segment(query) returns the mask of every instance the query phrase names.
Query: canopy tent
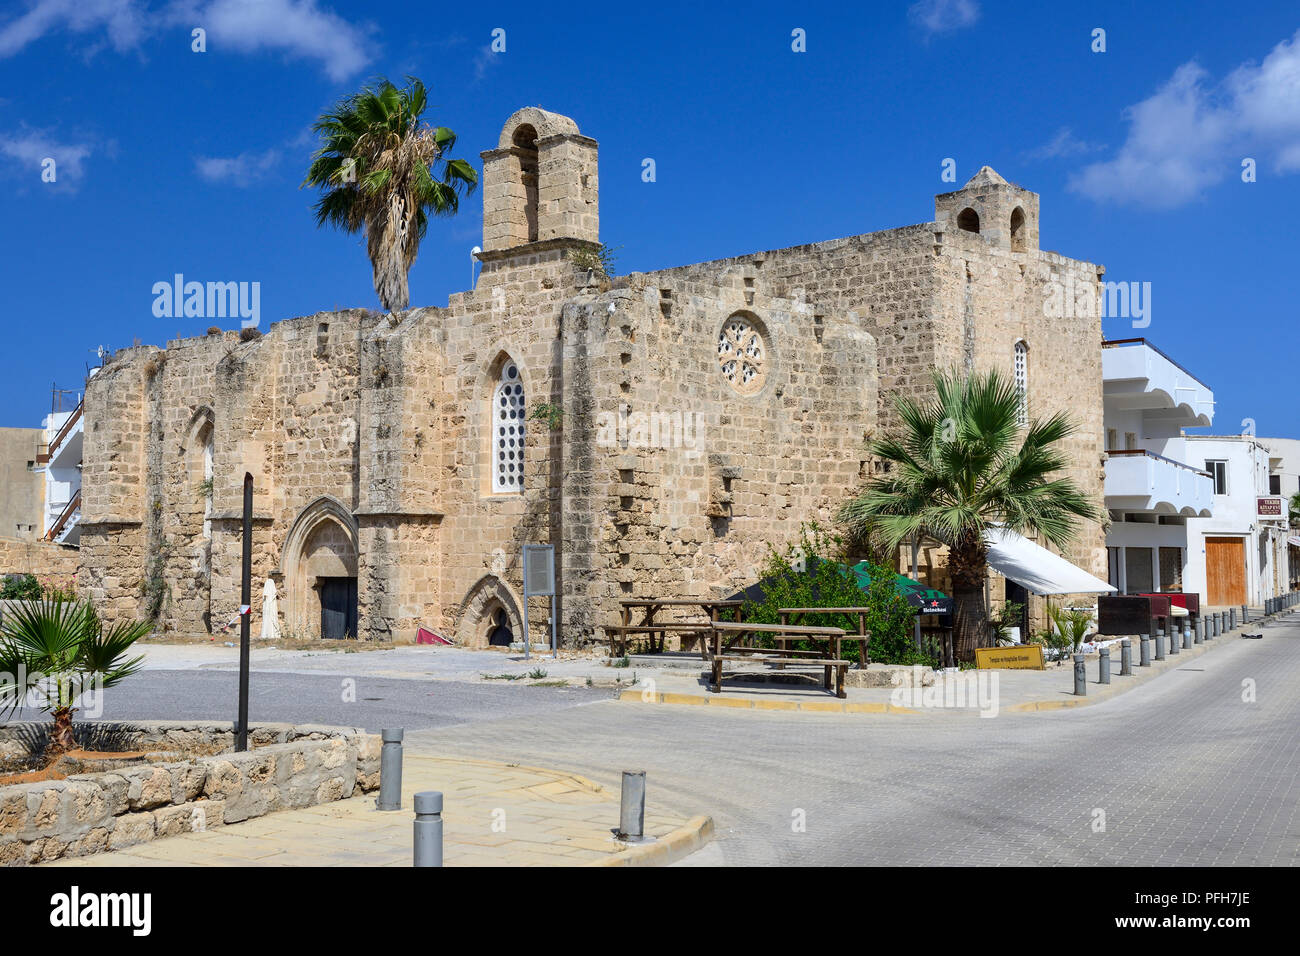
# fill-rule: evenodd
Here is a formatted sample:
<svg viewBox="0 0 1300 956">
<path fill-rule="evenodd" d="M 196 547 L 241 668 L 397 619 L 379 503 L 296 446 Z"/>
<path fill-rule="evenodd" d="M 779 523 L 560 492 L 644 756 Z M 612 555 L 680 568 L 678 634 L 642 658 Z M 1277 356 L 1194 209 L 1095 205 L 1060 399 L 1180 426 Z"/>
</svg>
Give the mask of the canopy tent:
<svg viewBox="0 0 1300 956">
<path fill-rule="evenodd" d="M 1002 528 L 985 531 L 984 539 L 988 549 L 988 563 L 1002 575 L 1036 594 L 1045 595 L 1080 593 L 1117 593 L 1117 588 L 1099 579 L 1015 532 Z"/>
<path fill-rule="evenodd" d="M 895 587 L 908 601 L 913 606 L 918 608 L 920 614 L 947 614 L 952 612 L 952 599 L 941 591 L 927 586 L 902 574 L 895 574 L 894 579 Z M 865 590 L 870 586 L 869 562 L 863 561 L 851 567 L 860 587 Z"/>
</svg>

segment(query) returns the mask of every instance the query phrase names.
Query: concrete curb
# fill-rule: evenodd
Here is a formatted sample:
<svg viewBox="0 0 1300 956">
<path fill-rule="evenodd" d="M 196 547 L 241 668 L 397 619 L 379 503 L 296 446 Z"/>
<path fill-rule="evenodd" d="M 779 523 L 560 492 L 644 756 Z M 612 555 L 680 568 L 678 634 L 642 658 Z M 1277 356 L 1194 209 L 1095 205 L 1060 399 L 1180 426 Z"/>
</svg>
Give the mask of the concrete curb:
<svg viewBox="0 0 1300 956">
<path fill-rule="evenodd" d="M 768 700 L 670 692 L 648 693 L 629 689 L 617 698 L 621 702 L 719 707 L 724 708 L 773 711 L 792 711 L 829 713 L 916 714 L 916 710 L 893 705 L 887 702 L 849 702 L 836 699 L 802 701 Z"/>
<path fill-rule="evenodd" d="M 698 850 L 712 839 L 715 827 L 710 816 L 698 815 L 679 828 L 653 843 L 632 847 L 608 858 L 583 864 L 592 867 L 629 867 L 666 866 Z"/>
</svg>

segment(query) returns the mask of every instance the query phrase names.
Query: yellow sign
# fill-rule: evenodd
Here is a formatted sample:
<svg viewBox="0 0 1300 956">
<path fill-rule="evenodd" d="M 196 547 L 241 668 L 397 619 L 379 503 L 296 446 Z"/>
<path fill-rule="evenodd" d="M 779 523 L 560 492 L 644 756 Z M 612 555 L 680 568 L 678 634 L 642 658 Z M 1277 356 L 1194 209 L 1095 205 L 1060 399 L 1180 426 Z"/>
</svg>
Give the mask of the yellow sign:
<svg viewBox="0 0 1300 956">
<path fill-rule="evenodd" d="M 1045 669 L 1041 645 L 1017 645 L 975 649 L 975 657 L 977 669 Z"/>
</svg>

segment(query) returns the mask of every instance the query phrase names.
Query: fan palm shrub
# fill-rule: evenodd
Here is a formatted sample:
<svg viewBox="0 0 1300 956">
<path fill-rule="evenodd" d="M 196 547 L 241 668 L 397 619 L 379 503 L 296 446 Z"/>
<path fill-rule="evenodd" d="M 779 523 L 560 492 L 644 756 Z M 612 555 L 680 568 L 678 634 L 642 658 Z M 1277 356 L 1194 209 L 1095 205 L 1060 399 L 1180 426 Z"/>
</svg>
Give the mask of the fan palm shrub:
<svg viewBox="0 0 1300 956">
<path fill-rule="evenodd" d="M 152 621 L 121 622 L 106 628 L 90 603 L 68 601 L 59 596 L 48 600 L 24 602 L 6 610 L 0 633 L 0 712 L 9 715 L 19 711 L 30 701 L 51 716 L 53 724 L 48 753 L 61 753 L 76 746 L 71 726 L 78 700 L 85 691 L 110 688 L 140 670 L 144 657 L 126 657 L 133 644 L 153 629 Z"/>
<path fill-rule="evenodd" d="M 446 216 L 456 214 L 460 195 L 471 193 L 477 185 L 477 173 L 466 160 L 447 158 L 457 139 L 452 129 L 428 125 L 421 119 L 427 105 L 427 91 L 422 81 L 410 76 L 404 89 L 382 78 L 348 96 L 312 124 L 322 141 L 302 184 L 323 190 L 314 207 L 318 226 L 329 224 L 350 233 L 365 231 L 376 293 L 386 311 L 403 310 L 409 305 L 408 273 L 427 229 L 429 215 Z"/>
<path fill-rule="evenodd" d="M 1061 549 L 1070 545 L 1081 519 L 1097 520 L 1099 511 L 1071 478 L 1060 474 L 1069 464 L 1059 446 L 1076 428 L 1064 413 L 1021 426 L 1022 398 L 1013 384 L 996 371 L 966 375 L 950 372 L 934 373 L 932 397 L 921 401 L 901 396 L 895 403 L 902 429 L 870 442 L 871 453 L 888 464 L 888 470 L 869 479 L 861 494 L 843 505 L 839 518 L 851 528 L 871 528 L 893 550 L 916 535 L 927 535 L 948 545 L 954 604 L 955 649 L 960 660 L 972 660 L 976 648 L 993 642 L 983 595 L 988 569 L 985 533 L 999 527 L 1024 535 L 1035 534 Z"/>
</svg>

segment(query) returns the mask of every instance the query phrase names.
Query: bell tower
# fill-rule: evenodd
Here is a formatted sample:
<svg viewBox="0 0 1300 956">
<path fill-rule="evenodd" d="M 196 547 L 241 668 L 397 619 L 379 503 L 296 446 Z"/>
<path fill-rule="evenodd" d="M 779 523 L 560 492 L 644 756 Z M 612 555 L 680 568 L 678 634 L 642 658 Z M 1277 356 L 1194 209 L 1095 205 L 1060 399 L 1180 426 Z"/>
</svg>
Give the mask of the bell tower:
<svg viewBox="0 0 1300 956">
<path fill-rule="evenodd" d="M 598 242 L 598 212 L 597 141 L 580 134 L 574 120 L 533 106 L 516 111 L 504 124 L 497 148 L 480 154 L 483 161 L 483 252 L 498 252 L 555 240 L 569 239 Z"/>
<path fill-rule="evenodd" d="M 1037 194 L 1008 182 L 989 166 L 984 166 L 959 190 L 935 196 L 935 220 L 964 231 L 976 233 L 992 243 L 1015 252 L 1037 251 L 1039 247 L 1039 198 Z"/>
</svg>

